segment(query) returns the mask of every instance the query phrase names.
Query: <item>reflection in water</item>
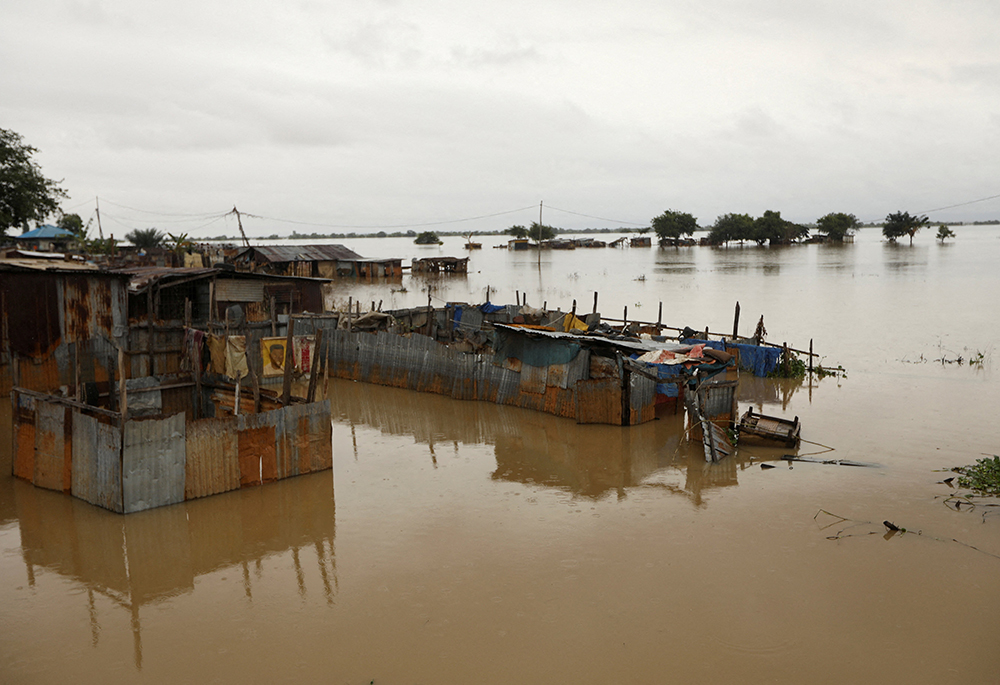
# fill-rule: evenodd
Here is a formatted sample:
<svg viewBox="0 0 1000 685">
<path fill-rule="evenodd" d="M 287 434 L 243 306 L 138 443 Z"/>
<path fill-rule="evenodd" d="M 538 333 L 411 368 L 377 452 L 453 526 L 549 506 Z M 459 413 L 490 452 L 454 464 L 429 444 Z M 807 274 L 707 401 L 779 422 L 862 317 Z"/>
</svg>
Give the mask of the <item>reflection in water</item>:
<svg viewBox="0 0 1000 685">
<path fill-rule="evenodd" d="M 431 464 L 437 465 L 436 448 L 442 444 L 457 443 L 493 445 L 497 465 L 492 479 L 567 490 L 577 496 L 598 500 L 611 493 L 623 500 L 632 487 L 657 487 L 684 496 L 697 506 L 704 506 L 703 491 L 737 484 L 737 472 L 750 464 L 738 454 L 717 464 L 706 464 L 700 443 L 687 440 L 684 414 L 663 413 L 656 421 L 628 428 L 579 424 L 545 414 L 482 402 L 465 402 L 428 394 L 331 379 L 331 409 L 335 418 L 350 425 L 353 438 L 355 425 L 366 425 L 388 434 L 412 436 L 418 444 L 427 444 Z"/>
<path fill-rule="evenodd" d="M 332 479 L 329 472 L 308 475 L 258 488 L 251 488 L 126 516 L 108 512 L 61 493 L 49 492 L 10 478 L 3 479 L 4 518 L 13 515 L 18 521 L 21 540 L 20 550 L 29 587 L 35 587 L 38 568 L 72 579 L 85 587 L 93 647 L 98 647 L 102 622 L 95 603 L 95 594 L 104 596 L 129 613 L 133 639 L 134 665 L 142 669 L 142 634 L 141 609 L 194 590 L 197 577 L 229 568 L 240 568 L 246 599 L 252 603 L 254 579 L 262 579 L 264 558 L 291 552 L 300 597 L 305 598 L 308 591 L 299 554 L 301 548 L 315 549 L 324 600 L 332 606 L 337 589 L 335 558 L 335 509 Z"/>
</svg>

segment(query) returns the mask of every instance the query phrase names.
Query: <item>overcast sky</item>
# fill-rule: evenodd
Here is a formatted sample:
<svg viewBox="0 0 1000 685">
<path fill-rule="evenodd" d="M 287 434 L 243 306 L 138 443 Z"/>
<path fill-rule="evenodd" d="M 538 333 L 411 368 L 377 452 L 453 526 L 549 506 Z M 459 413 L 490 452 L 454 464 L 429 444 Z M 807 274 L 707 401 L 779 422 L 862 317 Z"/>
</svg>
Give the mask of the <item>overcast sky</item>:
<svg viewBox="0 0 1000 685">
<path fill-rule="evenodd" d="M 667 208 L 690 212 L 705 226 L 723 213 L 777 210 L 792 221 L 809 222 L 830 211 L 852 212 L 867 222 L 897 210 L 919 212 L 1000 194 L 1000 3 L 995 0 L 839 0 L 835 3 L 776 0 L 565 2 L 392 1 L 374 2 L 142 0 L 4 0 L 0 12 L 0 127 L 15 130 L 40 151 L 36 161 L 72 195 L 63 207 L 88 219 L 99 195 L 106 233 L 153 226 L 205 236 L 236 232 L 232 219 L 208 220 L 234 207 L 268 219 L 245 219 L 248 234 L 377 230 L 496 214 L 493 218 L 432 226 L 440 230 L 497 229 L 538 219 L 538 202 L 545 201 L 545 223 L 567 228 L 644 225 Z M 929 213 L 932 220 L 1000 219 L 999 198 Z"/>
</svg>

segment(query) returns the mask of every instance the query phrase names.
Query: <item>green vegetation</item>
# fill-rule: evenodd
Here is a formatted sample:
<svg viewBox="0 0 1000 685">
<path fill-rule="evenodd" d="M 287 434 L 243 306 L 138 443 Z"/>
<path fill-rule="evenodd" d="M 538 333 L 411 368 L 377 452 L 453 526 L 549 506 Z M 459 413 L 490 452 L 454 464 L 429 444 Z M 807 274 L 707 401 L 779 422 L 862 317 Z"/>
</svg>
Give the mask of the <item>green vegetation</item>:
<svg viewBox="0 0 1000 685">
<path fill-rule="evenodd" d="M 1000 456 L 994 455 L 990 458 L 977 459 L 976 464 L 953 469 L 960 474 L 958 481 L 959 487 L 970 489 L 980 493 L 991 495 L 1000 496 Z"/>
<path fill-rule="evenodd" d="M 506 234 L 510 235 L 515 239 L 526 239 L 528 236 L 528 230 L 525 226 L 521 225 L 513 225 L 504 231 Z"/>
<path fill-rule="evenodd" d="M 835 242 L 842 242 L 846 236 L 852 234 L 861 224 L 855 215 L 839 212 L 837 213 L 830 213 L 817 220 L 817 226 L 818 230 L 826 235 L 828 240 Z"/>
<path fill-rule="evenodd" d="M 928 217 L 924 216 L 920 217 L 912 216 L 907 212 L 898 212 L 887 215 L 885 223 L 882 230 L 883 236 L 890 242 L 896 242 L 897 239 L 905 235 L 909 236 L 909 241 L 911 245 L 915 233 L 921 228 L 929 223 Z"/>
<path fill-rule="evenodd" d="M 767 376 L 770 378 L 804 378 L 807 371 L 807 366 L 805 362 L 796 355 L 789 353 L 789 357 L 787 361 L 783 360 L 779 362 L 778 366 Z"/>
<path fill-rule="evenodd" d="M 130 241 L 135 247 L 142 249 L 147 249 L 161 247 L 167 236 L 156 228 L 149 228 L 147 229 L 137 229 L 125 235 L 126 240 Z"/>
<path fill-rule="evenodd" d="M 527 235 L 529 238 L 537 243 L 554 238 L 556 234 L 556 231 L 553 227 L 536 222 L 532 222 L 531 226 L 528 228 Z"/>
<path fill-rule="evenodd" d="M 672 210 L 668 210 L 651 220 L 652 227 L 659 239 L 660 246 L 671 242 L 675 243 L 684 235 L 692 235 L 694 231 L 698 229 L 697 219 L 692 214 Z"/>
<path fill-rule="evenodd" d="M 725 244 L 731 241 L 738 241 L 742 242 L 751 239 L 754 222 L 753 217 L 747 214 L 731 213 L 719 216 L 716 220 L 709 233 L 709 241 L 714 244 Z"/>
<path fill-rule="evenodd" d="M 22 137 L 16 132 L 0 128 L 0 239 L 6 237 L 8 229 L 19 228 L 23 231 L 29 230 L 29 221 L 42 222 L 50 215 L 58 211 L 60 199 L 68 196 L 57 182 L 43 176 L 40 167 L 31 159 L 38 149 L 24 143 Z"/>
<path fill-rule="evenodd" d="M 954 238 L 955 234 L 948 226 L 940 225 L 936 237 L 936 238 L 942 242 L 944 242 L 948 238 Z"/>
<path fill-rule="evenodd" d="M 794 223 L 781 218 L 780 212 L 767 210 L 763 215 L 755 220 L 751 237 L 759 246 L 768 241 L 771 245 L 778 244 L 786 244 L 807 237 L 809 232 L 808 228 Z"/>
<path fill-rule="evenodd" d="M 432 231 L 421 232 L 415 239 L 414 243 L 421 245 L 440 245 L 442 242 L 436 233 Z"/>
<path fill-rule="evenodd" d="M 82 219 L 79 215 L 74 213 L 68 214 L 62 213 L 56 224 L 60 229 L 68 230 L 82 237 L 87 233 Z"/>
</svg>

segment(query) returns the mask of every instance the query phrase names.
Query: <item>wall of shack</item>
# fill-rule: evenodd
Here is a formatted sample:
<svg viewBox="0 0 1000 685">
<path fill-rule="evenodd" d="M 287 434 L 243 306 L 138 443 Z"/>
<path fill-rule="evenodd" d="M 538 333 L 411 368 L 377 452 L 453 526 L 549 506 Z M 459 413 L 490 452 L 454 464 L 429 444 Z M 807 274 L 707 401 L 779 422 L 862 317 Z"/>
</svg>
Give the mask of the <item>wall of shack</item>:
<svg viewBox="0 0 1000 685">
<path fill-rule="evenodd" d="M 60 401 L 13 391 L 13 474 L 39 487 L 64 492 L 111 511 L 129 513 L 332 468 L 332 430 L 329 401 L 292 405 L 260 413 L 189 421 L 183 413 L 122 422 L 110 412 L 95 412 Z"/>
</svg>

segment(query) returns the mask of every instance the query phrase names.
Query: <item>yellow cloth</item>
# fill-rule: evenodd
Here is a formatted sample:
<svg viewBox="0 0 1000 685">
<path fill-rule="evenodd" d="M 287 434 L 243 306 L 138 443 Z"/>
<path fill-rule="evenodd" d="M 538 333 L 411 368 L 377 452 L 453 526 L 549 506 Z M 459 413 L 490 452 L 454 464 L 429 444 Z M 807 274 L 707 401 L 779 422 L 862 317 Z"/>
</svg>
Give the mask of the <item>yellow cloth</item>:
<svg viewBox="0 0 1000 685">
<path fill-rule="evenodd" d="M 224 336 L 209 335 L 207 339 L 207 344 L 209 348 L 211 359 L 211 372 L 218 374 L 226 374 L 226 340 Z"/>
<path fill-rule="evenodd" d="M 246 356 L 246 342 L 244 336 L 229 336 L 226 342 L 226 350 L 225 361 L 226 367 L 225 374 L 231 378 L 241 378 L 248 374 L 248 370 Z"/>
</svg>

